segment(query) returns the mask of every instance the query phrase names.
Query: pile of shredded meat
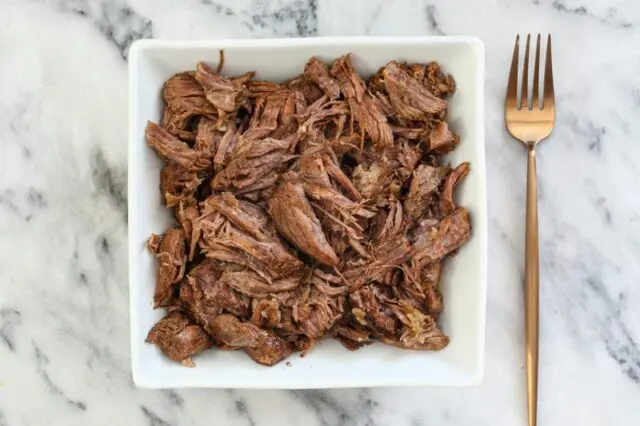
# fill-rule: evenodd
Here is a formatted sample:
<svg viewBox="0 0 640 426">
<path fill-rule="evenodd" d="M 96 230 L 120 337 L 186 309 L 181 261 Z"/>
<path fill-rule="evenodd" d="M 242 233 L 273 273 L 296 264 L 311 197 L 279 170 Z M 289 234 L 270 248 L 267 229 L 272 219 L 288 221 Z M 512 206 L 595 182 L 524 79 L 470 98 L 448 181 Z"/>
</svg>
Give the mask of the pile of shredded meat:
<svg viewBox="0 0 640 426">
<path fill-rule="evenodd" d="M 201 62 L 194 71 L 179 73 L 168 80 L 162 90 L 165 107 L 161 123 L 147 123 L 146 142 L 165 162 L 159 179 L 163 203 L 173 211 L 177 224 L 162 235 L 152 235 L 147 244 L 159 263 L 154 299 L 155 308 L 166 308 L 169 314 L 152 328 L 146 341 L 157 344 L 166 356 L 191 367 L 193 355 L 206 349 L 241 350 L 261 365 L 274 365 L 296 351 L 307 352 L 325 337 L 335 337 L 351 351 L 376 341 L 406 349 L 440 350 L 449 342 L 436 323 L 444 305 L 438 287 L 443 261 L 469 239 L 471 230 L 469 212 L 454 203 L 455 188 L 471 169 L 467 162 L 452 168 L 441 157 L 457 147 L 460 138 L 446 125 L 447 98 L 456 90 L 453 77 L 444 74 L 437 62 L 426 65 L 390 62 L 365 82 L 355 71 L 349 54 L 328 64 L 311 57 L 300 76 L 282 83 L 256 80 L 253 72 L 231 78 Z"/>
</svg>

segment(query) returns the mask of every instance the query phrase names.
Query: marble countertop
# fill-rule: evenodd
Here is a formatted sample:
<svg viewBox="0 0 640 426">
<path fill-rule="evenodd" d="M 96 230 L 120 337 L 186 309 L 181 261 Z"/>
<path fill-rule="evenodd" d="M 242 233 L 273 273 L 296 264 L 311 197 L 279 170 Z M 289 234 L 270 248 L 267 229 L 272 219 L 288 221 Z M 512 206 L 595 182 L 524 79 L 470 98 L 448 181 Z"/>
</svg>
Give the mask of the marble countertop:
<svg viewBox="0 0 640 426">
<path fill-rule="evenodd" d="M 628 425 L 640 423 L 640 197 L 633 195 L 639 184 L 640 132 L 640 5 L 637 1 L 557 0 L 396 1 L 382 0 L 115 0 L 0 0 L 0 289 L 0 426 L 59 425 L 397 425 L 524 425 L 526 420 L 523 335 L 523 256 L 525 152 L 503 129 L 502 104 L 512 45 L 516 32 L 537 31 L 553 33 L 558 120 L 553 136 L 539 150 L 541 266 L 541 425 Z M 485 376 L 481 387 L 459 389 L 443 388 L 300 391 L 139 390 L 133 386 L 130 370 L 127 259 L 127 51 L 132 41 L 141 38 L 273 37 L 368 34 L 373 35 L 475 35 L 486 43 L 486 130 L 489 195 L 489 278 Z"/>
</svg>

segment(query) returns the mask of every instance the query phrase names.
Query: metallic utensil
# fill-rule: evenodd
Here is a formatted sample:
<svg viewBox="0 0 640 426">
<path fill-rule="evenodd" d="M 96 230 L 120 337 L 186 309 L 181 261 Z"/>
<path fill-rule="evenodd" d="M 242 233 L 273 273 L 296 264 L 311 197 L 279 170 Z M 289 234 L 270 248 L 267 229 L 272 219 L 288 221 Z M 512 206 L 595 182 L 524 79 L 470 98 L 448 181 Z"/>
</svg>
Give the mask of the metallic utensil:
<svg viewBox="0 0 640 426">
<path fill-rule="evenodd" d="M 505 120 L 507 129 L 512 136 L 524 143 L 528 151 L 527 184 L 525 282 L 526 334 L 526 353 L 528 404 L 528 426 L 537 426 L 538 364 L 539 338 L 539 257 L 537 200 L 536 145 L 550 134 L 554 126 L 555 116 L 555 106 L 552 67 L 551 35 L 547 39 L 543 94 L 541 99 L 539 92 L 541 35 L 537 37 L 531 97 L 528 90 L 529 82 L 528 74 L 529 66 L 530 35 L 527 35 L 526 45 L 521 79 L 522 83 L 520 101 L 518 101 L 518 79 L 519 35 L 516 39 L 508 82 L 505 105 Z"/>
</svg>

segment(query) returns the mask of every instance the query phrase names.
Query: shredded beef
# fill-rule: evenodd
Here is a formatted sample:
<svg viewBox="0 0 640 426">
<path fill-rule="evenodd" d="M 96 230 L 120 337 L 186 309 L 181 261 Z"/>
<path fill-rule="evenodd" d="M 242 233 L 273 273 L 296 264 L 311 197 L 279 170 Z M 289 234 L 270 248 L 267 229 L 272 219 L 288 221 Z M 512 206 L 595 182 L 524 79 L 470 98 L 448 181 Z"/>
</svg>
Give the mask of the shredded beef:
<svg viewBox="0 0 640 426">
<path fill-rule="evenodd" d="M 292 350 L 286 341 L 273 332 L 262 329 L 248 322 L 242 322 L 232 315 L 221 315 L 213 319 L 211 324 L 210 331 L 213 338 L 217 343 L 225 345 L 235 349 L 243 349 L 252 359 L 261 364 L 269 366 L 274 365 L 291 354 Z"/>
<path fill-rule="evenodd" d="M 349 99 L 353 98 L 359 102 L 362 102 L 366 87 L 364 82 L 356 72 L 351 62 L 351 55 L 348 54 L 335 60 L 331 67 L 331 73 L 337 80 L 341 91 L 345 98 Z"/>
<path fill-rule="evenodd" d="M 201 153 L 203 157 L 213 161 L 221 140 L 224 133 L 218 129 L 217 121 L 206 117 L 202 117 L 199 122 L 196 131 L 194 148 Z"/>
<path fill-rule="evenodd" d="M 193 72 L 184 72 L 175 75 L 166 82 L 163 87 L 162 94 L 164 100 L 166 104 L 162 121 L 162 127 L 174 136 L 183 140 L 192 141 L 195 136 L 192 125 L 193 120 L 200 116 L 215 118 L 217 114 L 215 108 L 206 98 L 205 93 L 202 87 L 196 80 Z"/>
<path fill-rule="evenodd" d="M 373 343 L 373 338 L 371 333 L 360 327 L 354 324 L 347 326 L 338 326 L 334 331 L 333 336 L 337 339 L 349 350 L 356 350 L 367 344 Z"/>
<path fill-rule="evenodd" d="M 445 306 L 439 286 L 443 263 L 471 237 L 470 212 L 454 203 L 457 186 L 470 171 L 469 162 L 451 167 L 442 156 L 455 149 L 461 140 L 446 123 L 447 98 L 455 93 L 455 82 L 437 63 L 411 64 L 390 61 L 366 81 L 357 73 L 349 53 L 328 64 L 316 57 L 309 59 L 302 74 L 285 82 L 255 81 L 253 72 L 230 77 L 202 62 L 194 70 L 173 75 L 162 87 L 164 110 L 160 124 L 147 122 L 146 142 L 164 162 L 159 178 L 163 204 L 172 209 L 176 224 L 161 235 L 151 235 L 146 246 L 159 262 L 153 306 L 166 308 L 169 314 L 152 328 L 146 341 L 156 344 L 167 357 L 192 366 L 191 356 L 212 346 L 222 350 L 241 350 L 259 364 L 272 366 L 296 352 L 304 354 L 326 337 L 334 337 L 351 351 L 376 341 L 406 349 L 440 350 L 449 342 L 437 322 Z"/>
<path fill-rule="evenodd" d="M 290 242 L 317 261 L 326 264 L 336 266 L 339 260 L 334 250 L 328 243 L 320 222 L 306 197 L 302 184 L 298 183 L 283 182 L 275 192 L 269 201 L 269 211 L 279 232 Z"/>
<path fill-rule="evenodd" d="M 212 343 L 211 337 L 198 325 L 192 323 L 183 315 L 177 312 L 173 312 L 155 324 L 149 332 L 146 340 L 150 343 L 156 344 L 166 356 L 176 361 L 187 361 L 185 365 L 191 364 L 188 360 L 192 356 L 211 347 Z"/>
<path fill-rule="evenodd" d="M 221 279 L 223 272 L 218 264 L 214 260 L 207 259 L 188 272 L 187 283 L 182 285 L 180 289 L 180 298 L 192 317 L 207 330 L 213 318 L 223 312 L 228 312 L 243 318 L 249 316 L 249 299 L 238 293 Z"/>
<path fill-rule="evenodd" d="M 454 192 L 457 185 L 470 171 L 470 164 L 466 162 L 461 164 L 451 171 L 445 179 L 442 192 L 442 202 L 441 209 L 444 214 L 450 214 L 456 209 L 453 199 Z"/>
<path fill-rule="evenodd" d="M 300 95 L 297 99 L 298 104 L 301 106 L 312 104 L 322 97 L 324 92 L 320 87 L 308 78 L 298 77 L 287 82 L 285 85 L 296 93 Z"/>
<path fill-rule="evenodd" d="M 444 74 L 440 65 L 436 62 L 432 62 L 427 65 L 424 74 L 423 83 L 431 93 L 442 98 L 446 98 L 454 93 L 456 89 L 456 84 L 453 76 Z"/>
<path fill-rule="evenodd" d="M 252 140 L 243 140 L 236 148 L 231 156 L 228 164 L 224 169 L 217 173 L 212 182 L 213 188 L 217 190 L 241 190 L 257 182 L 257 181 L 271 172 L 276 171 L 283 165 L 296 156 L 287 152 L 291 143 L 285 140 L 265 139 L 254 139 Z"/>
<path fill-rule="evenodd" d="M 150 252 L 155 253 L 157 254 L 160 248 L 160 247 L 163 237 L 156 234 L 152 234 L 149 238 L 147 242 L 147 247 Z"/>
<path fill-rule="evenodd" d="M 413 78 L 394 61 L 391 61 L 383 70 L 384 85 L 388 93 L 389 97 L 398 117 L 410 120 L 424 120 L 427 114 L 432 114 L 442 112 L 447 106 L 447 102 L 442 99 L 435 96 L 422 84 Z"/>
<path fill-rule="evenodd" d="M 174 207 L 184 200 L 193 199 L 196 191 L 203 180 L 199 173 L 188 169 L 176 162 L 170 162 L 163 167 L 160 176 L 160 185 L 161 193 L 164 203 L 169 207 Z"/>
<path fill-rule="evenodd" d="M 370 137 L 373 144 L 378 147 L 385 147 L 393 144 L 393 134 L 378 100 L 368 95 L 364 95 L 362 102 L 350 97 L 348 102 L 354 118 L 358 123 L 362 132 L 365 132 Z"/>
<path fill-rule="evenodd" d="M 170 162 L 174 162 L 190 171 L 206 169 L 209 165 L 209 161 L 203 158 L 199 152 L 192 149 L 184 142 L 178 139 L 161 127 L 149 121 L 146 128 L 146 137 L 148 145 L 155 150 L 158 155 L 165 160 Z"/>
<path fill-rule="evenodd" d="M 407 197 L 405 201 L 405 208 L 408 214 L 416 220 L 420 219 L 429 209 L 429 198 L 437 192 L 448 170 L 444 167 L 436 167 L 428 165 L 421 165 L 414 171 L 413 176 Z"/>
<path fill-rule="evenodd" d="M 450 131 L 447 122 L 441 121 L 436 124 L 429 135 L 428 142 L 428 148 L 429 152 L 434 154 L 443 155 L 455 149 L 459 141 L 459 137 Z"/>
<path fill-rule="evenodd" d="M 185 267 L 185 246 L 184 233 L 179 228 L 170 228 L 163 237 L 156 254 L 159 264 L 157 279 L 154 297 L 154 306 L 157 307 L 168 305 L 175 289 L 177 283 L 181 280 L 184 275 Z"/>
<path fill-rule="evenodd" d="M 308 291 L 302 292 L 302 297 L 297 297 L 292 305 L 292 315 L 294 322 L 298 325 L 298 329 L 306 336 L 312 340 L 316 340 L 323 336 L 327 331 L 333 327 L 342 316 L 344 308 L 343 305 L 343 298 L 329 296 L 315 288 L 310 287 Z"/>
<path fill-rule="evenodd" d="M 329 71 L 326 64 L 314 57 L 310 59 L 305 68 L 305 76 L 318 85 L 330 99 L 334 99 L 340 97 L 340 87 L 336 81 L 329 75 Z"/>
<path fill-rule="evenodd" d="M 448 343 L 448 339 L 437 326 L 433 317 L 423 312 L 410 304 L 401 301 L 388 304 L 389 308 L 397 319 L 403 324 L 400 327 L 400 337 L 393 337 L 381 336 L 380 340 L 384 343 L 409 349 L 417 349 L 438 350 L 444 348 Z"/>
<path fill-rule="evenodd" d="M 204 90 L 207 99 L 217 110 L 219 115 L 223 116 L 235 112 L 241 104 L 247 91 L 245 84 L 248 79 L 242 78 L 227 78 L 222 76 L 205 63 L 201 62 L 196 66 L 195 78 L 201 85 Z"/>
<path fill-rule="evenodd" d="M 264 329 L 272 329 L 278 326 L 282 320 L 282 314 L 280 308 L 279 300 L 270 298 L 264 299 L 255 298 L 252 302 L 252 315 L 250 321 L 255 325 Z"/>
<path fill-rule="evenodd" d="M 435 232 L 430 232 L 419 237 L 413 245 L 415 252 L 412 261 L 418 263 L 436 261 L 440 260 L 445 256 L 457 249 L 470 238 L 471 226 L 468 212 L 463 208 L 459 208 L 449 216 L 445 217 L 439 224 Z"/>
<path fill-rule="evenodd" d="M 175 209 L 175 216 L 176 220 L 183 230 L 188 249 L 188 258 L 189 262 L 193 261 L 194 256 L 197 248 L 197 243 L 199 238 L 200 232 L 199 228 L 196 225 L 196 221 L 200 214 L 194 199 L 180 201 Z"/>
<path fill-rule="evenodd" d="M 300 278 L 293 276 L 274 281 L 270 283 L 264 280 L 254 272 L 250 271 L 226 271 L 220 279 L 224 283 L 238 292 L 254 298 L 266 297 L 280 292 L 293 291 L 300 283 Z"/>
</svg>

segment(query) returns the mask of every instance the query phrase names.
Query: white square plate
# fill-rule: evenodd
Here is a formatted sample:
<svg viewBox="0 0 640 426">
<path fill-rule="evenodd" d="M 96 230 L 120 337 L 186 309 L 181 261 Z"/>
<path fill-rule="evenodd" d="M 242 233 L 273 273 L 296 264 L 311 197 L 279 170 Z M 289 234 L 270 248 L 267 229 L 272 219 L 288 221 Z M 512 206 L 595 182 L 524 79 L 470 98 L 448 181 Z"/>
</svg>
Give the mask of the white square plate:
<svg viewBox="0 0 640 426">
<path fill-rule="evenodd" d="M 405 38 L 376 38 L 361 37 L 258 40 L 167 41 L 153 40 L 137 41 L 130 50 L 129 65 L 130 126 L 129 143 L 129 248 L 132 370 L 136 386 L 151 388 L 192 387 L 229 388 L 279 388 L 284 389 L 430 385 L 473 386 L 481 381 L 483 366 L 486 290 L 486 258 L 487 213 L 483 110 L 484 47 L 478 39 L 462 37 Z M 351 353 L 334 340 L 325 340 L 303 358 L 295 354 L 286 361 L 272 367 L 259 366 L 242 352 L 220 351 L 213 349 L 195 357 L 196 368 L 187 368 L 164 357 L 156 346 L 143 342 L 152 325 L 166 314 L 163 310 L 153 310 L 152 303 L 157 263 L 144 247 L 150 233 L 163 233 L 173 222 L 170 211 L 161 204 L 159 185 L 161 162 L 145 142 L 144 131 L 147 120 L 160 121 L 162 110 L 161 88 L 164 81 L 176 73 L 194 68 L 198 61 L 217 62 L 219 49 L 225 49 L 224 74 L 233 76 L 254 69 L 258 79 L 283 81 L 301 73 L 310 56 L 318 56 L 326 62 L 351 51 L 354 66 L 361 75 L 368 76 L 391 60 L 427 63 L 436 59 L 457 81 L 457 91 L 450 101 L 448 122 L 461 137 L 461 145 L 448 157 L 452 164 L 470 160 L 472 170 L 457 192 L 458 203 L 468 209 L 472 216 L 472 237 L 455 258 L 447 260 L 441 284 L 445 305 L 440 324 L 451 340 L 447 348 L 438 352 L 409 351 L 376 343 Z"/>
</svg>

